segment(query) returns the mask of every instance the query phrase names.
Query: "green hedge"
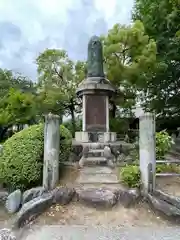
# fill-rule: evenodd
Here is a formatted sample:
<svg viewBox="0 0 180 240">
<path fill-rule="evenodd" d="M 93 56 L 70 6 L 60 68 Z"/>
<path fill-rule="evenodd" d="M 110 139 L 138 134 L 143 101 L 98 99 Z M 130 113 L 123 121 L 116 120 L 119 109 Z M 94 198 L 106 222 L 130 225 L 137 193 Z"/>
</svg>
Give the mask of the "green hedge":
<svg viewBox="0 0 180 240">
<path fill-rule="evenodd" d="M 3 144 L 3 153 L 0 157 L 0 181 L 7 187 L 12 190 L 17 188 L 26 189 L 41 183 L 42 179 L 43 154 L 44 150 L 43 147 L 44 139 L 43 135 L 44 131 L 44 127 L 43 123 L 38 125 L 34 125 L 15 134 L 10 138 Z M 61 137 L 60 146 L 60 161 L 63 161 L 68 158 L 70 152 L 71 144 L 71 135 L 65 127 L 61 125 L 60 128 L 60 139 Z"/>
</svg>

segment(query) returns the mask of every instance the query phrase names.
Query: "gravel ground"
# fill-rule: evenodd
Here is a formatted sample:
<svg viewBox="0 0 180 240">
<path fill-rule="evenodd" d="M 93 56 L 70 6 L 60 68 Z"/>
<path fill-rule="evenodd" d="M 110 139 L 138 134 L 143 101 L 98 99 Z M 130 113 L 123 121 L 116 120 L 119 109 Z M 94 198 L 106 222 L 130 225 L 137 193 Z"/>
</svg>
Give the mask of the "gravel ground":
<svg viewBox="0 0 180 240">
<path fill-rule="evenodd" d="M 148 227 L 110 227 L 106 227 L 100 226 L 102 227 L 82 226 L 68 226 L 52 225 L 50 226 L 44 226 L 40 228 L 35 229 L 31 229 L 31 232 L 26 231 L 26 235 L 29 235 L 21 238 L 23 240 L 41 240 L 39 239 L 48 240 L 63 240 L 61 239 L 70 240 L 79 240 L 83 239 L 88 240 L 112 240 L 168 240 L 180 240 L 180 232 L 178 227 L 170 227 L 162 228 L 157 226 L 156 228 Z"/>
</svg>

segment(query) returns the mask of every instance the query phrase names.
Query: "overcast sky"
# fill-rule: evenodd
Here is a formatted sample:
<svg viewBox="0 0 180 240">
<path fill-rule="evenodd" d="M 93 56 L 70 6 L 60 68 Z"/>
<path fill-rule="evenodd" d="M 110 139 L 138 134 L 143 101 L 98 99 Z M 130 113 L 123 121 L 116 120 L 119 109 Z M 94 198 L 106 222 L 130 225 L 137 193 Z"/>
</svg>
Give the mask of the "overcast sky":
<svg viewBox="0 0 180 240">
<path fill-rule="evenodd" d="M 0 0 L 0 67 L 15 70 L 13 71 L 19 72 L 35 80 L 36 78 L 36 66 L 34 62 L 39 53 L 48 48 L 61 48 L 66 50 L 71 58 L 75 60 L 81 60 L 86 58 L 87 52 L 87 43 L 90 37 L 95 34 L 98 35 L 104 33 L 116 23 L 120 23 L 125 24 L 130 23 L 131 13 L 133 4 L 133 0 Z"/>
</svg>

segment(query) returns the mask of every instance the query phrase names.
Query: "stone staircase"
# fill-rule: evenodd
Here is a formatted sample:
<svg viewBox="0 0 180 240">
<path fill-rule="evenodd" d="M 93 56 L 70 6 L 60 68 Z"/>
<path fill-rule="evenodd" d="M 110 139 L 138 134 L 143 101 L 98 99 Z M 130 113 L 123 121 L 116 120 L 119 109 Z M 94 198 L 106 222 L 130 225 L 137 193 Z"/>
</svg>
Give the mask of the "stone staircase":
<svg viewBox="0 0 180 240">
<path fill-rule="evenodd" d="M 89 145 L 89 149 L 84 158 L 84 164 L 81 170 L 80 171 L 80 175 L 78 179 L 77 178 L 77 183 L 89 186 L 91 185 L 95 186 L 101 184 L 109 185 L 114 184 L 119 184 L 117 170 L 112 168 L 108 166 L 108 160 L 104 155 L 104 146 L 97 143 L 92 143 L 90 144 Z"/>
</svg>

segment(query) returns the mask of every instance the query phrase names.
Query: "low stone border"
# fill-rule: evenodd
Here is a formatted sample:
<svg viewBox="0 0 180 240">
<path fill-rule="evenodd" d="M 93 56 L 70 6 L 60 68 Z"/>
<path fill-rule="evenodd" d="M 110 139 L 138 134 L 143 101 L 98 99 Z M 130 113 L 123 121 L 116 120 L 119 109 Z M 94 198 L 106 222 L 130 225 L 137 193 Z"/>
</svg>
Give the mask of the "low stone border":
<svg viewBox="0 0 180 240">
<path fill-rule="evenodd" d="M 14 212 L 13 218 L 11 221 L 13 230 L 19 229 L 27 224 L 33 220 L 42 213 L 55 204 L 65 205 L 70 203 L 73 200 L 89 205 L 93 207 L 106 208 L 110 208 L 117 204 L 121 204 L 125 207 L 130 207 L 137 203 L 141 199 L 139 191 L 135 189 L 127 190 L 115 189 L 117 190 L 112 190 L 105 188 L 95 188 L 76 190 L 72 188 L 62 187 L 58 187 L 51 191 L 47 192 L 41 187 L 36 187 L 38 188 L 33 188 L 24 192 L 23 194 L 18 190 L 15 191 L 8 196 L 6 200 L 5 206 L 10 213 Z M 1 230 L 0 232 L 0 240 L 1 238 Z M 7 194 L 4 193 L 4 196 L 7 196 Z"/>
<path fill-rule="evenodd" d="M 100 188 L 78 189 L 76 190 L 72 188 L 62 187 L 58 187 L 53 190 L 48 192 L 43 189 L 43 187 L 37 187 L 26 191 L 22 194 L 19 189 L 12 193 L 7 197 L 7 193 L 5 191 L 1 196 L 3 203 L 6 197 L 6 203 L 5 205 L 8 209 L 9 205 L 11 213 L 14 206 L 15 206 L 17 213 L 14 214 L 12 221 L 12 229 L 16 230 L 22 227 L 30 222 L 53 205 L 56 204 L 64 205 L 69 204 L 73 200 L 78 201 L 84 204 L 89 205 L 93 207 L 99 207 L 105 209 L 113 207 L 115 205 L 120 204 L 127 208 L 131 207 L 138 203 L 138 202 L 142 200 L 142 195 L 138 189 L 116 189 Z M 153 209 L 162 215 L 174 220 L 180 220 L 180 197 L 171 196 L 159 190 L 155 190 L 153 194 L 148 194 L 145 198 Z M 2 229 L 0 232 L 0 239 L 4 240 L 9 239 L 4 237 L 5 235 L 9 234 L 14 237 L 10 229 Z M 14 240 L 17 238 L 8 238 Z M 14 205 L 12 201 L 16 201 Z"/>
<path fill-rule="evenodd" d="M 146 198 L 152 209 L 163 217 L 164 217 L 169 220 L 175 222 L 180 222 L 180 197 L 177 197 L 167 194 L 160 190 L 156 190 L 152 193 L 154 194 L 148 194 Z"/>
</svg>

